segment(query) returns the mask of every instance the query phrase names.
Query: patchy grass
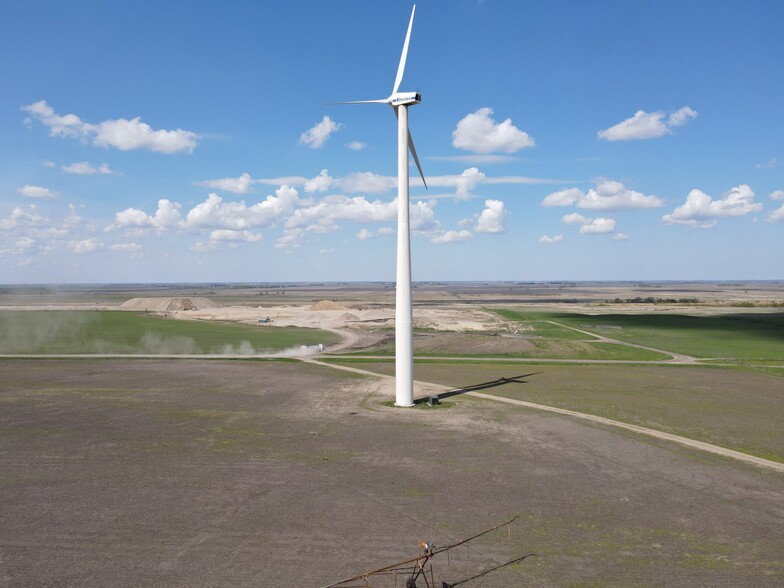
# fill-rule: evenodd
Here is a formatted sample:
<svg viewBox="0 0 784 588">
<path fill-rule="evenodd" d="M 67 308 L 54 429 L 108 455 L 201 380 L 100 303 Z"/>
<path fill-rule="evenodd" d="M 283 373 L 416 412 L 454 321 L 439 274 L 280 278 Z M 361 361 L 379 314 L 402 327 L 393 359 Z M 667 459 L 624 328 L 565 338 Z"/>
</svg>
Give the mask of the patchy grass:
<svg viewBox="0 0 784 588">
<path fill-rule="evenodd" d="M 445 546 L 520 513 L 513 526 L 484 536 L 436 561 L 436 583 L 495 586 L 662 586 L 666 585 L 767 586 L 783 573 L 778 512 L 781 500 L 780 475 L 676 447 L 670 444 L 494 402 L 460 399 L 450 411 L 379 410 L 380 395 L 343 373 L 310 364 L 279 362 L 61 359 L 0 361 L 0 502 L 5 534 L 15 540 L 1 552 L 9 585 L 41 585 L 118 585 L 118 565 L 122 566 L 121 585 L 234 585 L 317 586 L 416 554 L 418 537 Z M 466 384 L 498 377 L 485 366 L 451 363 L 441 375 Z M 700 369 L 692 384 L 716 372 L 744 394 L 749 383 L 753 405 L 760 385 L 732 378 L 738 370 Z M 527 384 L 507 384 L 524 390 L 554 366 L 540 365 L 527 368 Z M 657 367 L 627 379 L 631 387 L 651 378 Z M 604 376 L 598 371 L 582 382 L 593 387 Z M 506 561 L 510 564 L 470 581 L 477 574 Z M 579 380 L 579 370 L 561 375 Z"/>
<path fill-rule="evenodd" d="M 550 320 L 575 328 L 623 341 L 704 358 L 724 358 L 748 360 L 784 360 L 784 313 L 738 314 L 711 316 L 695 316 L 671 314 L 609 314 L 591 315 L 574 313 L 520 312 L 504 309 L 495 309 L 500 315 L 509 320 L 535 325 Z"/>
<path fill-rule="evenodd" d="M 527 356 L 544 359 L 602 360 L 651 361 L 667 361 L 671 356 L 661 353 L 614 343 L 577 341 L 552 339 L 534 340 L 537 351 Z"/>
<path fill-rule="evenodd" d="M 326 344 L 336 342 L 339 338 L 336 334 L 320 330 L 300 328 L 259 327 L 210 322 L 167 319 L 140 313 L 112 311 L 0 311 L 0 353 L 13 354 L 125 353 L 130 354 L 252 354 L 277 351 L 291 347 L 321 343 Z"/>
<path fill-rule="evenodd" d="M 428 333 L 427 341 L 414 337 L 414 352 L 417 357 L 482 357 L 599 360 L 663 361 L 672 358 L 669 355 L 616 343 L 579 340 L 575 338 L 546 338 L 542 337 L 511 339 L 513 338 L 485 336 L 482 340 L 475 334 L 444 332 Z M 395 355 L 394 341 L 381 344 L 370 349 L 344 354 L 348 357 L 353 355 L 374 356 L 381 357 Z M 559 331 L 580 334 L 572 330 L 563 328 Z M 509 350 L 516 342 L 518 350 L 514 351 Z M 449 343 L 440 345 L 442 339 Z M 493 340 L 498 344 L 492 346 Z"/>
<path fill-rule="evenodd" d="M 776 461 L 784 462 L 784 378 L 734 369 L 676 366 L 617 365 L 613 366 L 550 364 L 445 363 L 415 363 L 415 379 L 459 388 L 487 384 L 483 392 L 591 414 L 695 439 Z M 394 363 L 363 363 L 363 369 L 385 374 L 394 373 Z"/>
</svg>

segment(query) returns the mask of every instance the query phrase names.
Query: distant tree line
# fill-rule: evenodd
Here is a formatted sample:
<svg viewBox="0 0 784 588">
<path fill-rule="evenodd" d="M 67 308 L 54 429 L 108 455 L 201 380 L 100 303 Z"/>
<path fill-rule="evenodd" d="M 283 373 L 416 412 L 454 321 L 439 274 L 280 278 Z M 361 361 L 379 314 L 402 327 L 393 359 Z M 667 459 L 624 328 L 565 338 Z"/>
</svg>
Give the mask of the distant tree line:
<svg viewBox="0 0 784 588">
<path fill-rule="evenodd" d="M 625 303 L 636 304 L 696 304 L 701 301 L 697 298 L 681 298 L 677 299 L 673 298 L 639 297 L 627 298 L 626 299 L 616 298 L 608 301 L 608 303 L 621 304 Z"/>
<path fill-rule="evenodd" d="M 624 299 L 617 297 L 613 299 L 605 300 L 609 304 L 698 304 L 702 302 L 697 298 L 681 298 L 677 299 L 673 298 L 642 297 L 628 298 Z M 733 301 L 714 303 L 715 304 L 732 307 L 749 308 L 784 308 L 784 301 L 776 300 L 771 301 Z"/>
</svg>

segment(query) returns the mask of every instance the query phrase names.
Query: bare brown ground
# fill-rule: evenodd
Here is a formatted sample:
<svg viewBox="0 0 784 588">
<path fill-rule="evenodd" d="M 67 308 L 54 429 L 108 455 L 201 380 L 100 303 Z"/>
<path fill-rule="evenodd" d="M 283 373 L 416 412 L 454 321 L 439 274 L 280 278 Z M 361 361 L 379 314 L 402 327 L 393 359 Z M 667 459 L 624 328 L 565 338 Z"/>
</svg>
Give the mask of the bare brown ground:
<svg viewBox="0 0 784 588">
<path fill-rule="evenodd" d="M 437 581 L 455 582 L 533 551 L 537 556 L 477 578 L 466 586 L 579 585 L 626 586 L 776 586 L 784 579 L 784 493 L 781 475 L 564 417 L 462 396 L 453 408 L 400 410 L 382 405 L 392 392 L 377 379 L 356 377 L 315 366 L 278 362 L 122 360 L 1 361 L 0 374 L 0 585 L 317 586 L 415 554 L 420 537 L 444 545 L 520 513 L 511 537 L 492 537 L 444 562 L 436 562 Z"/>
</svg>

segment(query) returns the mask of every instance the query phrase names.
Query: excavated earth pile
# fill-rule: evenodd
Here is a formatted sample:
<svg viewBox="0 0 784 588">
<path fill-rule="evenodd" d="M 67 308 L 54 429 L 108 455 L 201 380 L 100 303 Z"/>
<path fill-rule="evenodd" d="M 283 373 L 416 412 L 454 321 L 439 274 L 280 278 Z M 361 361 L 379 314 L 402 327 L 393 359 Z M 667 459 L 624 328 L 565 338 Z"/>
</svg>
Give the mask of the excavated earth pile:
<svg viewBox="0 0 784 588">
<path fill-rule="evenodd" d="M 314 303 L 310 308 L 310 310 L 315 311 L 333 311 L 338 310 L 345 311 L 350 309 L 343 305 L 330 300 L 322 300 Z"/>
<path fill-rule="evenodd" d="M 200 308 L 211 308 L 216 306 L 212 301 L 207 298 L 197 297 L 191 298 L 156 297 L 154 298 L 134 298 L 127 301 L 120 305 L 120 310 L 131 310 L 155 312 L 160 312 L 186 310 L 194 310 Z"/>
</svg>

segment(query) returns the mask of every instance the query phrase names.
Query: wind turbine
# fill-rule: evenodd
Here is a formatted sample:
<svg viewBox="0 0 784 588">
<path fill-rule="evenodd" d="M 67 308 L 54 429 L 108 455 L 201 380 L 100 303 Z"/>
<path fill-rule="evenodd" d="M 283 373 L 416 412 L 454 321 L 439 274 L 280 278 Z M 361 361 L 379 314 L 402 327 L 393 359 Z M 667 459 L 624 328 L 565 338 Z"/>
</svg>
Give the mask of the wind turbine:
<svg viewBox="0 0 784 588">
<path fill-rule="evenodd" d="M 398 122 L 398 215 L 395 329 L 396 351 L 396 405 L 402 407 L 410 407 L 414 405 L 413 398 L 413 327 L 409 203 L 409 162 L 408 155 L 409 149 L 424 185 L 427 186 L 408 126 L 408 106 L 421 103 L 421 94 L 416 92 L 398 92 L 404 73 L 415 10 L 414 4 L 411 15 L 392 92 L 388 98 L 384 99 L 342 102 L 338 104 L 364 104 L 371 103 L 388 104 L 393 108 Z"/>
</svg>

